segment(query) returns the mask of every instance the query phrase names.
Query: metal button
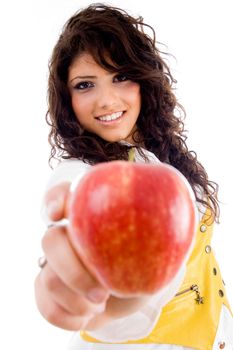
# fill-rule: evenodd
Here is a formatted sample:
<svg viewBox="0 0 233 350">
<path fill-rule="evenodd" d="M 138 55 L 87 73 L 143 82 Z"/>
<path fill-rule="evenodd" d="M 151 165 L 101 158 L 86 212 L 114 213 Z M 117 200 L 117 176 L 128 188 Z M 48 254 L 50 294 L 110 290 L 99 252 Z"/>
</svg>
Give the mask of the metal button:
<svg viewBox="0 0 233 350">
<path fill-rule="evenodd" d="M 205 248 L 205 252 L 208 254 L 211 253 L 211 246 L 209 245 L 208 244 Z"/>
<path fill-rule="evenodd" d="M 206 233 L 207 227 L 207 226 L 203 224 L 200 226 L 200 231 L 204 233 L 205 231 Z"/>
<path fill-rule="evenodd" d="M 217 270 L 214 266 L 213 270 L 213 274 L 216 275 L 217 275 Z"/>
<path fill-rule="evenodd" d="M 223 279 L 222 280 L 223 285 L 225 285 L 225 283 Z"/>
<path fill-rule="evenodd" d="M 220 288 L 219 292 L 219 296 L 222 297 L 224 296 L 224 293 Z"/>
<path fill-rule="evenodd" d="M 224 343 L 226 342 L 222 341 L 218 343 L 219 347 L 219 349 L 224 349 L 226 344 Z"/>
</svg>

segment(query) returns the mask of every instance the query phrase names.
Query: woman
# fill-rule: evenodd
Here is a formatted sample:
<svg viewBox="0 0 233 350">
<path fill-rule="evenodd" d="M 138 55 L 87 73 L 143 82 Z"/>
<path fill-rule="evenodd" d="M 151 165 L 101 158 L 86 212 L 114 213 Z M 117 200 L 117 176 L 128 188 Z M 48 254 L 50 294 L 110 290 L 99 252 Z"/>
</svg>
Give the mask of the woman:
<svg viewBox="0 0 233 350">
<path fill-rule="evenodd" d="M 51 222 L 42 242 L 46 258 L 42 264 L 43 268 L 36 280 L 36 297 L 39 310 L 48 321 L 61 328 L 85 332 L 77 333 L 71 342 L 70 349 L 107 349 L 111 348 L 168 349 L 216 349 L 233 347 L 233 323 L 219 269 L 210 246 L 213 223 L 219 219 L 219 208 L 217 198 L 217 185 L 209 180 L 205 169 L 198 161 L 195 153 L 188 151 L 183 122 L 176 112 L 183 113 L 183 107 L 179 105 L 173 92 L 174 80 L 157 47 L 154 30 L 140 19 L 133 18 L 123 10 L 99 4 L 93 4 L 75 14 L 67 22 L 53 52 L 50 64 L 48 99 L 49 105 L 47 120 L 51 128 L 49 138 L 51 146 L 51 159 L 57 157 L 60 161 L 48 185 L 48 190 L 45 196 L 48 218 Z M 195 245 L 187 263 L 182 265 L 179 272 L 165 290 L 149 298 L 120 299 L 113 296 L 92 276 L 69 242 L 65 222 L 65 209 L 71 182 L 81 178 L 93 164 L 119 159 L 127 160 L 133 149 L 135 162 L 165 162 L 175 167 L 187 178 L 194 192 L 199 213 L 199 221 Z M 149 28 L 152 32 L 152 38 L 144 31 Z"/>
</svg>

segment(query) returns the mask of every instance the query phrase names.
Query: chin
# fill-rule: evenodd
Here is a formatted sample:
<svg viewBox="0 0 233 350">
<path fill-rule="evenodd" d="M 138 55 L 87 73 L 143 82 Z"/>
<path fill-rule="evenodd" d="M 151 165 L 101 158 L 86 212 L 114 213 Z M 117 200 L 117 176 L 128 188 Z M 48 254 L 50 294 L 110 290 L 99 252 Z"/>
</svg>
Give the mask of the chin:
<svg viewBox="0 0 233 350">
<path fill-rule="evenodd" d="M 122 138 L 122 136 L 110 137 L 103 137 L 101 136 L 105 141 L 113 143 L 122 141 L 126 140 L 125 139 L 124 135 Z"/>
</svg>

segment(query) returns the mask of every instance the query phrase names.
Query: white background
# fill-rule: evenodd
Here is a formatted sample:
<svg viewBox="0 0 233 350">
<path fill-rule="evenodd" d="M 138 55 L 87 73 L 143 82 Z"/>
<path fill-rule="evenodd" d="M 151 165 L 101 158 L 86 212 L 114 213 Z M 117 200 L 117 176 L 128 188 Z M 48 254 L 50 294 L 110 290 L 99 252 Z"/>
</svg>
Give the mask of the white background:
<svg viewBox="0 0 233 350">
<path fill-rule="evenodd" d="M 1 2 L 0 15 L 0 61 L 1 96 L 0 113 L 1 179 L 0 183 L 1 219 L 0 266 L 1 270 L 0 311 L 1 324 L 0 349 L 19 349 L 30 350 L 49 349 L 64 350 L 71 334 L 51 326 L 41 317 L 35 306 L 33 283 L 38 270 L 37 259 L 41 254 L 40 241 L 44 231 L 44 226 L 40 217 L 40 205 L 45 184 L 51 172 L 47 163 L 49 152 L 47 137 L 48 130 L 45 122 L 46 104 L 47 65 L 50 54 L 63 24 L 79 7 L 91 3 L 87 1 L 67 0 L 13 1 Z M 189 147 L 197 152 L 199 160 L 203 163 L 211 179 L 219 183 L 222 206 L 221 224 L 216 228 L 213 244 L 227 288 L 229 301 L 233 307 L 232 249 L 233 239 L 232 219 L 233 213 L 232 197 L 233 193 L 231 180 L 233 139 L 232 130 L 232 64 L 233 60 L 232 41 L 233 24 L 230 6 L 231 1 L 197 0 L 193 1 L 179 0 L 158 0 L 137 2 L 133 0 L 123 0 L 110 3 L 126 8 L 133 14 L 141 14 L 147 22 L 153 25 L 157 34 L 157 39 L 167 45 L 167 50 L 177 58 L 170 61 L 173 73 L 178 81 L 177 94 L 187 113 L 186 126 L 189 131 L 188 140 Z"/>
</svg>

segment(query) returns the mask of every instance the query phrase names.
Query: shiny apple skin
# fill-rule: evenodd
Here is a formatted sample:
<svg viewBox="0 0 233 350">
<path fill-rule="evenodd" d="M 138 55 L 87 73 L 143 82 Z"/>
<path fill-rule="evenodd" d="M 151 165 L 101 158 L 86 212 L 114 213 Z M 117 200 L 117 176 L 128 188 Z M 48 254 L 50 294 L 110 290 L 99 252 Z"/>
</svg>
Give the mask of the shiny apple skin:
<svg viewBox="0 0 233 350">
<path fill-rule="evenodd" d="M 174 168 L 163 163 L 153 164 L 142 164 L 124 161 L 113 161 L 93 166 L 71 193 L 68 211 L 69 227 L 69 235 L 72 243 L 84 263 L 93 275 L 114 295 L 120 297 L 131 297 L 154 294 L 169 283 L 174 277 L 187 256 L 194 238 L 196 222 L 196 207 L 193 193 L 186 179 Z"/>
</svg>

